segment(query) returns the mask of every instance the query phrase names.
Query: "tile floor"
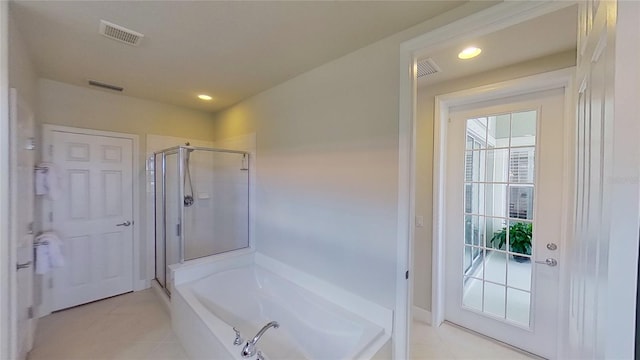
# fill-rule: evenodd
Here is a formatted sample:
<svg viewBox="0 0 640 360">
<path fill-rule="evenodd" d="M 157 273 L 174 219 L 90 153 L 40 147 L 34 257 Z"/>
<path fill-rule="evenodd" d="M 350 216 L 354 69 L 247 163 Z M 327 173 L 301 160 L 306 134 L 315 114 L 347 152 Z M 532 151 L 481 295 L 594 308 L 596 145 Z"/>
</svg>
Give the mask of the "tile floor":
<svg viewBox="0 0 640 360">
<path fill-rule="evenodd" d="M 95 359 L 142 360 L 187 360 L 186 354 L 170 327 L 170 316 L 152 288 L 139 292 L 127 294 L 52 314 L 40 319 L 36 334 L 34 348 L 29 355 L 29 360 L 91 360 Z M 422 323 L 414 322 L 412 342 L 412 360 L 429 359 L 529 359 L 525 355 L 450 325 L 445 324 L 436 329 Z"/>
<path fill-rule="evenodd" d="M 525 326 L 529 326 L 531 277 L 532 265 L 530 261 L 521 263 L 507 257 L 507 253 L 495 252 L 489 252 L 484 261 L 484 266 L 480 265 L 466 282 L 464 288 L 463 304 L 468 307 L 519 323 Z M 488 280 L 483 283 L 482 279 Z"/>
<path fill-rule="evenodd" d="M 442 324 L 439 328 L 434 328 L 429 325 L 419 322 L 414 321 L 412 331 L 411 352 L 412 360 L 435 359 L 490 359 L 494 360 L 503 359 L 533 359 L 527 355 L 469 332 L 447 323 Z"/>
<path fill-rule="evenodd" d="M 171 329 L 169 313 L 155 293 L 153 288 L 138 292 L 119 296 L 52 314 L 39 320 L 33 348 L 29 355 L 28 360 L 73 360 L 105 359 L 133 360 L 142 359 L 187 360 L 186 353 Z"/>
</svg>

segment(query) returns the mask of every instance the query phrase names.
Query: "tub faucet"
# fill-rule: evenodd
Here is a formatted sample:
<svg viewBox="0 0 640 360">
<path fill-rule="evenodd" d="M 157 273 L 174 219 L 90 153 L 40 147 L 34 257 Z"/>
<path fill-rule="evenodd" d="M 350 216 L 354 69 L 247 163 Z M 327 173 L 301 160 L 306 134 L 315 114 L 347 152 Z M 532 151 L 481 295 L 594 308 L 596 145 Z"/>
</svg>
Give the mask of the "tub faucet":
<svg viewBox="0 0 640 360">
<path fill-rule="evenodd" d="M 264 333 L 271 327 L 275 328 L 279 328 L 279 323 L 275 321 L 271 321 L 262 328 L 256 335 L 252 340 L 246 342 L 241 352 L 241 355 L 246 358 L 250 357 L 256 354 L 256 345 Z"/>
</svg>

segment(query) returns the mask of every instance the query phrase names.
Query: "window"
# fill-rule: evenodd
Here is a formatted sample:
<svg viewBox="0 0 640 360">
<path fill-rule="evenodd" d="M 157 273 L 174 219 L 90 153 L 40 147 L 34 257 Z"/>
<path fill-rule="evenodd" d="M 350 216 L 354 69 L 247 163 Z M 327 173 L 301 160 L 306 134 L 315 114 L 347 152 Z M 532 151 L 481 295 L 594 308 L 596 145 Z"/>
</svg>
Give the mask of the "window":
<svg viewBox="0 0 640 360">
<path fill-rule="evenodd" d="M 531 296 L 531 266 L 530 262 L 532 243 L 536 131 L 537 111 L 525 111 L 467 119 L 464 163 L 464 218 L 463 305 L 467 308 L 496 317 L 529 325 L 529 307 Z"/>
</svg>

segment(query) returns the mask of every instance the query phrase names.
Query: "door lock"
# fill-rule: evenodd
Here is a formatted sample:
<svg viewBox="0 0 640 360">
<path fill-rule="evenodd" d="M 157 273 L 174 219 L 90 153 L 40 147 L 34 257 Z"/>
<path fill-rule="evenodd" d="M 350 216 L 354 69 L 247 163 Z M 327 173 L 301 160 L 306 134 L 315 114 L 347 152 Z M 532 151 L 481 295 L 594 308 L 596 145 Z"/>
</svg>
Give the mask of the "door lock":
<svg viewBox="0 0 640 360">
<path fill-rule="evenodd" d="M 552 258 L 548 258 L 543 261 L 535 261 L 535 263 L 540 264 L 544 264 L 553 267 L 557 266 L 558 264 L 557 260 Z"/>
<path fill-rule="evenodd" d="M 557 246 L 555 243 L 549 243 L 546 245 L 547 249 L 552 251 L 557 250 L 558 247 Z"/>
</svg>

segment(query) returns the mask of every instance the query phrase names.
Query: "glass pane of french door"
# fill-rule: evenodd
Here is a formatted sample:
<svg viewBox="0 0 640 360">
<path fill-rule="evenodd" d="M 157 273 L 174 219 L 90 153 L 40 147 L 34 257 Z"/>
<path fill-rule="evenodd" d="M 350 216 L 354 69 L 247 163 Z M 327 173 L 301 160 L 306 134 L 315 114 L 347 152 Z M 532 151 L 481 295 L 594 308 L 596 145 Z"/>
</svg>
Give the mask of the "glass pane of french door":
<svg viewBox="0 0 640 360">
<path fill-rule="evenodd" d="M 531 325 L 532 274 L 531 257 L 534 238 L 533 233 L 535 181 L 535 168 L 537 111 L 531 110 L 466 119 L 466 142 L 464 162 L 464 212 L 459 218 L 464 221 L 463 274 L 462 278 L 463 294 L 462 302 L 464 307 L 490 317 L 527 328 Z"/>
</svg>

